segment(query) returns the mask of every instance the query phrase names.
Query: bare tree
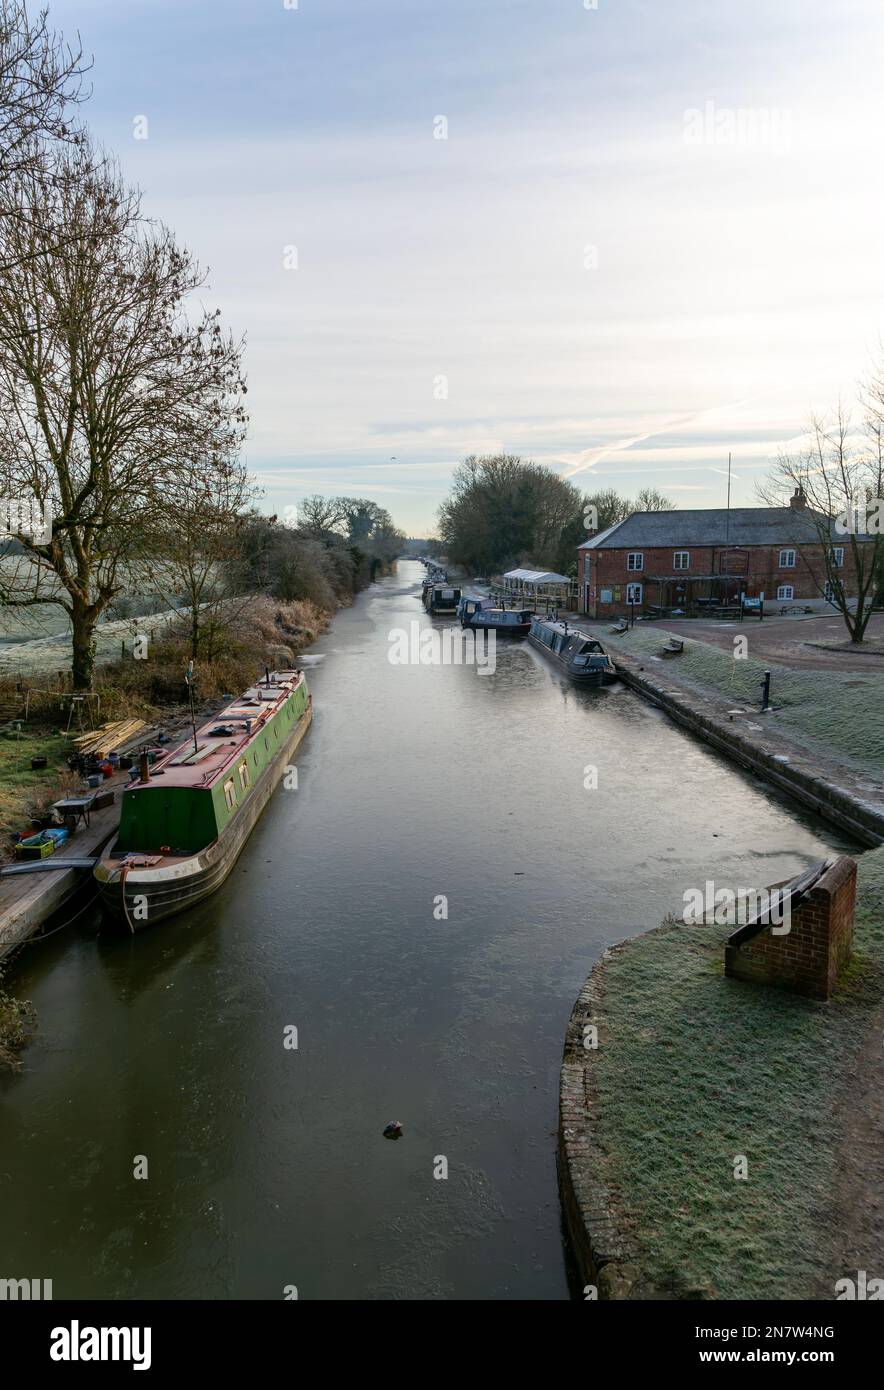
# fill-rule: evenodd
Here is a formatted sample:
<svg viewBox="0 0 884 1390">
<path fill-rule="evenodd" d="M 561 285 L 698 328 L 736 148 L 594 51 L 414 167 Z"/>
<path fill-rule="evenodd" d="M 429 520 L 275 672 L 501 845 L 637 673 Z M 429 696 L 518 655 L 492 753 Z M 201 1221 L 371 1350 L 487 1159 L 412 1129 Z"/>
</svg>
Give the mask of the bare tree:
<svg viewBox="0 0 884 1390">
<path fill-rule="evenodd" d="M 328 498 L 317 493 L 304 498 L 298 508 L 298 529 L 312 539 L 322 541 L 337 541 L 345 531 L 347 520 L 346 506 L 340 498 Z"/>
<path fill-rule="evenodd" d="M 88 689 L 93 675 L 96 625 L 109 604 L 145 562 L 146 547 L 168 518 L 167 499 L 181 460 L 225 452 L 245 429 L 240 343 L 222 332 L 216 313 L 187 314 L 188 299 L 204 283 L 197 265 L 166 228 L 145 222 L 138 195 L 85 143 L 56 153 L 49 172 L 27 170 L 0 192 L 0 200 L 18 215 L 0 218 L 0 494 L 35 498 L 52 523 L 51 536 L 16 530 L 27 569 L 4 575 L 5 601 L 25 605 L 47 601 L 60 604 L 71 619 L 73 686 Z"/>
<path fill-rule="evenodd" d="M 875 592 L 876 575 L 884 550 L 880 524 L 882 488 L 884 475 L 884 383 L 875 413 L 874 397 L 860 435 L 855 434 L 848 414 L 840 405 L 830 418 L 812 417 L 807 434 L 808 443 L 796 453 L 781 453 L 769 478 L 756 486 L 759 498 L 771 506 L 784 506 L 791 495 L 798 504 L 795 518 L 804 518 L 808 534 L 820 546 L 823 574 L 803 555 L 803 562 L 819 590 L 841 614 L 853 643 L 861 644 L 871 615 Z M 856 596 L 852 596 L 845 582 L 844 555 L 849 553 Z M 866 521 L 871 507 L 873 511 L 870 529 Z"/>
<path fill-rule="evenodd" d="M 0 183 L 43 164 L 46 151 L 46 142 L 76 140 L 79 134 L 71 120 L 69 108 L 82 98 L 82 78 L 86 69 L 80 45 L 70 46 L 48 27 L 48 10 L 42 9 L 33 19 L 29 16 L 25 0 L 0 0 Z"/>
<path fill-rule="evenodd" d="M 655 488 L 645 488 L 640 490 L 630 510 L 638 512 L 659 512 L 676 510 L 675 503 Z"/>
<path fill-rule="evenodd" d="M 154 572 L 159 591 L 168 593 L 171 602 L 180 597 L 189 622 L 191 657 L 212 659 L 219 628 L 235 616 L 229 607 L 231 601 L 230 570 L 237 557 L 240 534 L 246 522 L 246 507 L 258 494 L 241 459 L 221 454 L 181 464 L 165 498 L 166 523 L 156 541 L 157 566 Z"/>
</svg>

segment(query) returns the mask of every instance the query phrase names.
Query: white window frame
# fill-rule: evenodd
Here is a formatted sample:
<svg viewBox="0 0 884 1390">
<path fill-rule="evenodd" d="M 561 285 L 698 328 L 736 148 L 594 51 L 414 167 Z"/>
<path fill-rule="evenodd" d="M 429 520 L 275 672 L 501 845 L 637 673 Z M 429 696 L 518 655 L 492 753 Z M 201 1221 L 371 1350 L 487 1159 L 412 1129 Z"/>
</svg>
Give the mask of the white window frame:
<svg viewBox="0 0 884 1390">
<path fill-rule="evenodd" d="M 686 550 L 677 550 L 673 552 L 673 568 L 675 572 L 687 571 L 690 567 L 690 552 Z M 679 562 L 684 559 L 684 563 Z"/>
<path fill-rule="evenodd" d="M 831 547 L 831 563 L 834 568 L 841 568 L 844 564 L 844 546 Z"/>
<path fill-rule="evenodd" d="M 639 572 L 643 571 L 643 552 L 627 552 L 627 572 Z"/>
<path fill-rule="evenodd" d="M 639 582 L 629 582 L 626 586 L 626 603 L 629 604 L 641 605 L 643 601 L 643 584 Z"/>
<path fill-rule="evenodd" d="M 234 778 L 231 778 L 225 782 L 223 787 L 226 803 L 230 810 L 234 809 L 237 802 Z"/>
<path fill-rule="evenodd" d="M 794 585 L 785 584 L 779 586 L 777 590 L 777 601 L 790 601 L 794 600 Z"/>
<path fill-rule="evenodd" d="M 835 597 L 835 586 L 831 580 L 826 580 L 824 586 L 824 600 L 834 606 L 836 602 Z"/>
<path fill-rule="evenodd" d="M 785 568 L 790 569 L 796 567 L 796 552 L 793 548 L 780 549 L 778 567 L 782 569 Z M 791 556 L 791 560 L 783 557 L 788 557 Z"/>
</svg>

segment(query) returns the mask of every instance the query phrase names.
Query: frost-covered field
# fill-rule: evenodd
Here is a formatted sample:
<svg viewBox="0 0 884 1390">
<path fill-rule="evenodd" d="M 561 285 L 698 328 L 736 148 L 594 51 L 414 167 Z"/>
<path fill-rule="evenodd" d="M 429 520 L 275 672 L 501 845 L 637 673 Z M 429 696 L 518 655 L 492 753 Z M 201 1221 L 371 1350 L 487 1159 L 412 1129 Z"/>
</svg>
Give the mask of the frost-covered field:
<svg viewBox="0 0 884 1390">
<path fill-rule="evenodd" d="M 0 604 L 0 677 L 35 674 L 68 670 L 70 663 L 70 629 L 67 615 L 59 605 L 48 603 L 21 608 Z M 123 605 L 126 616 L 121 618 L 111 609 L 106 620 L 99 627 L 97 659 L 106 662 L 120 655 L 122 640 L 164 625 L 176 618 L 176 610 L 169 609 L 167 601 L 147 592 L 134 577 Z M 21 561 L 0 558 L 0 568 L 8 573 Z"/>
<path fill-rule="evenodd" d="M 67 671 L 70 666 L 70 633 L 67 627 L 63 632 L 26 640 L 6 641 L 0 640 L 0 678 Z M 120 656 L 122 639 L 128 639 L 130 651 L 132 639 L 139 634 L 149 634 L 180 617 L 178 610 L 167 610 L 134 619 L 130 618 L 106 622 L 99 626 L 96 649 L 97 662 L 112 661 Z"/>
</svg>

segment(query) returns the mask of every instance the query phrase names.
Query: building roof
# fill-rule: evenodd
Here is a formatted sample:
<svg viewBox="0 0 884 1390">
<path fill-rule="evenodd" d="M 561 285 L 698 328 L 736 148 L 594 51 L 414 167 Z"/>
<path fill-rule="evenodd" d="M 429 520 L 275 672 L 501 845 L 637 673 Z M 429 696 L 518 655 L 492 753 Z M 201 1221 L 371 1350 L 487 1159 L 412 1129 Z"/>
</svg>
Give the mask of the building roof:
<svg viewBox="0 0 884 1390">
<path fill-rule="evenodd" d="M 820 538 L 810 510 L 785 507 L 756 507 L 682 510 L 635 513 L 585 541 L 579 549 L 622 549 L 700 547 L 819 544 Z M 827 532 L 834 542 L 845 540 L 835 529 L 835 520 L 830 519 Z"/>
<path fill-rule="evenodd" d="M 503 578 L 518 580 L 532 585 L 547 584 L 570 584 L 568 577 L 552 572 L 545 572 L 518 568 L 504 573 Z"/>
</svg>

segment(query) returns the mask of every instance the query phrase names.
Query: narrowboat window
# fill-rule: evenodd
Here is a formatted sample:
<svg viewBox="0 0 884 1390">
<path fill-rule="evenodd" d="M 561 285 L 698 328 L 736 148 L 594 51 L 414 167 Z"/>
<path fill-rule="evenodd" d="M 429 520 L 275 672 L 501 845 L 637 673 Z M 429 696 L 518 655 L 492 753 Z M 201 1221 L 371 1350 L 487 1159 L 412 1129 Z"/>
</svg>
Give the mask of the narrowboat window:
<svg viewBox="0 0 884 1390">
<path fill-rule="evenodd" d="M 229 779 L 224 785 L 224 792 L 227 805 L 229 809 L 233 809 L 236 804 L 236 793 L 233 779 Z"/>
<path fill-rule="evenodd" d="M 239 768 L 239 773 L 242 789 L 245 790 L 250 786 L 250 776 L 248 766 L 246 761 L 243 761 Z"/>
</svg>

